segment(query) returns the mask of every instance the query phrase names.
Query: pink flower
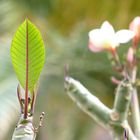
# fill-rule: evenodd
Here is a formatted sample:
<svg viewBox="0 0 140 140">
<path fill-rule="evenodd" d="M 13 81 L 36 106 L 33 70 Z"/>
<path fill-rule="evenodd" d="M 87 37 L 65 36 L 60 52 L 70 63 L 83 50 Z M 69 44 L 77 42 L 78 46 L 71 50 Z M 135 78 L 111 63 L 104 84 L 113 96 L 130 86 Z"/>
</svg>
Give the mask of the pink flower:
<svg viewBox="0 0 140 140">
<path fill-rule="evenodd" d="M 130 64 L 133 63 L 134 59 L 134 49 L 133 48 L 129 48 L 128 51 L 127 56 L 127 60 Z"/>
<path fill-rule="evenodd" d="M 134 37 L 135 33 L 133 31 L 127 30 L 119 30 L 119 31 L 115 33 L 115 32 L 111 24 L 107 21 L 105 21 L 101 26 L 101 28 L 99 29 L 94 29 L 89 32 L 89 49 L 94 52 L 98 52 L 106 50 L 112 51 L 116 49 L 116 47 L 118 47 L 120 43 L 125 43 L 132 39 Z"/>
<path fill-rule="evenodd" d="M 130 29 L 131 30 L 135 32 L 135 36 L 133 40 L 133 41 L 137 46 L 138 41 L 140 38 L 140 17 L 135 17 L 132 22 L 131 22 L 129 27 Z"/>
</svg>

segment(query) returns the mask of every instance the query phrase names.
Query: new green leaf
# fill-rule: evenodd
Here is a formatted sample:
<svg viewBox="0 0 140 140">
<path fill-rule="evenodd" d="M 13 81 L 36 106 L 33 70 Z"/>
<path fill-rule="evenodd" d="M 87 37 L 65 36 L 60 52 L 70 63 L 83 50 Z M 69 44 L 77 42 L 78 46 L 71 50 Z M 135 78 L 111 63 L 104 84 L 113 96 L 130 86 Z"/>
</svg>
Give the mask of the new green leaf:
<svg viewBox="0 0 140 140">
<path fill-rule="evenodd" d="M 45 58 L 45 50 L 43 41 L 41 35 L 39 31 L 34 24 L 33 24 L 28 20 L 26 19 L 19 27 L 16 32 L 12 41 L 11 51 L 11 55 L 13 66 L 19 81 L 20 81 L 20 83 L 23 88 L 32 92 L 38 80 L 42 69 L 44 64 Z"/>
</svg>

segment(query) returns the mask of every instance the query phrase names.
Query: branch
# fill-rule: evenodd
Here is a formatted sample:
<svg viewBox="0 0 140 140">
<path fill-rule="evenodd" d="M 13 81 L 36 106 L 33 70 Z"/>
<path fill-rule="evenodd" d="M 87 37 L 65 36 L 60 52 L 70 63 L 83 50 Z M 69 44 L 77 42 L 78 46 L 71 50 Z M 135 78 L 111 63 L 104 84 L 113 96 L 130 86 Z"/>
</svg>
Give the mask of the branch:
<svg viewBox="0 0 140 140">
<path fill-rule="evenodd" d="M 127 130 L 129 133 L 129 139 L 132 140 L 137 140 L 137 139 L 134 135 L 126 119 L 128 110 L 129 104 L 131 97 L 125 96 L 130 93 L 126 92 L 127 94 L 123 94 L 118 93 L 117 98 L 115 102 L 114 109 L 112 110 L 105 106 L 98 98 L 93 95 L 79 82 L 70 77 L 66 77 L 65 80 L 65 87 L 66 91 L 73 101 L 75 101 L 78 106 L 86 113 L 94 119 L 96 120 L 96 122 L 104 126 L 105 127 L 107 127 L 113 131 L 113 133 L 119 137 L 118 139 L 122 138 L 122 134 L 124 139 L 124 130 Z M 128 84 L 127 87 L 125 84 L 125 87 L 129 88 Z M 125 100 L 125 105 L 123 102 L 123 100 Z M 121 112 L 119 115 L 118 116 L 118 112 Z M 126 113 L 122 113 L 123 110 Z M 123 108 L 121 111 L 121 106 Z M 120 90 L 120 86 L 118 89 L 119 90 Z M 120 106 L 118 103 L 120 103 L 121 102 Z M 125 99 L 121 99 L 121 97 L 123 98 Z M 120 93 L 124 92 L 121 90 L 122 92 Z M 119 136 L 120 133 L 120 138 Z M 124 105 L 124 107 L 122 106 Z M 117 111 L 117 115 L 116 113 Z"/>
<path fill-rule="evenodd" d="M 134 127 L 135 130 L 134 130 L 137 137 L 140 138 L 140 117 L 139 106 L 138 99 L 137 90 L 138 89 L 134 88 L 132 94 L 133 92 L 132 96 L 132 100 L 131 107 L 133 116 L 131 117 L 133 117 Z"/>
<path fill-rule="evenodd" d="M 140 139 L 140 114 L 139 103 L 138 99 L 137 90 L 135 86 L 132 91 L 132 99 L 131 104 L 132 116 L 134 128 L 134 131 L 137 137 Z M 136 80 L 137 68 L 137 67 L 134 67 L 132 70 L 131 75 L 131 79 L 134 84 Z"/>
<path fill-rule="evenodd" d="M 82 110 L 93 118 L 99 123 L 105 126 L 109 124 L 110 118 L 109 114 L 111 113 L 111 110 L 102 103 L 98 98 L 94 96 L 82 85 L 81 84 L 81 83 L 69 77 L 66 77 L 66 81 L 65 88 L 68 94 L 77 104 Z"/>
<path fill-rule="evenodd" d="M 127 80 L 123 80 L 118 86 L 116 92 L 115 100 L 113 109 L 113 113 L 116 114 L 116 118 L 114 118 L 116 122 L 117 121 L 121 123 L 125 121 L 126 120 L 127 120 L 128 113 L 131 100 L 132 94 L 132 88 L 133 90 L 131 83 Z"/>
<path fill-rule="evenodd" d="M 34 131 L 34 128 L 32 122 L 33 117 L 32 116 L 27 118 L 28 119 L 24 119 L 24 114 L 21 114 L 21 116 L 18 124 L 17 127 L 16 127 L 12 137 L 12 140 L 35 140 L 36 134 Z"/>
</svg>

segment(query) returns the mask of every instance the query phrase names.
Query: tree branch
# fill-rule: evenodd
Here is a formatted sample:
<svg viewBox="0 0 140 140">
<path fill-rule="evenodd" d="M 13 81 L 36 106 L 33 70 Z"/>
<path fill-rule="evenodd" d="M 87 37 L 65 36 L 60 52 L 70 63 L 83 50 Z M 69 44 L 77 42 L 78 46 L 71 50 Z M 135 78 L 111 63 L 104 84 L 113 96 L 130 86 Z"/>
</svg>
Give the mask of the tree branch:
<svg viewBox="0 0 140 140">
<path fill-rule="evenodd" d="M 140 139 L 140 114 L 139 103 L 138 99 L 137 90 L 135 86 L 132 91 L 132 99 L 131 104 L 132 116 L 134 128 L 134 131 L 137 137 Z M 131 79 L 134 84 L 136 80 L 137 71 L 137 67 L 136 66 L 132 69 L 131 74 Z"/>
<path fill-rule="evenodd" d="M 113 112 L 116 113 L 117 118 L 116 116 L 115 120 L 121 123 L 125 121 L 126 119 L 127 121 L 128 112 L 131 100 L 132 94 L 132 88 L 133 90 L 131 83 L 127 80 L 123 80 L 118 86 L 115 94 L 116 94 L 114 103 Z"/>
<path fill-rule="evenodd" d="M 118 89 L 114 106 L 114 109 L 112 110 L 105 106 L 98 98 L 93 95 L 79 82 L 70 77 L 66 77 L 65 80 L 65 87 L 66 91 L 68 94 L 77 105 L 86 113 L 94 119 L 96 120 L 96 122 L 112 130 L 115 135 L 117 135 L 118 139 L 120 140 L 123 138 L 124 140 L 124 132 L 126 129 L 129 133 L 129 139 L 132 140 L 137 140 L 137 139 L 134 135 L 129 125 L 126 120 L 127 116 L 128 109 L 131 97 L 130 94 L 131 93 L 129 90 L 130 86 L 128 83 L 123 85 L 124 87 L 122 88 L 126 88 L 125 91 L 129 91 L 129 92 L 123 93 L 124 91 L 119 86 Z M 121 91 L 121 92 L 119 91 L 120 89 Z M 124 104 L 124 108 L 123 106 Z M 122 106 L 122 110 L 121 108 Z"/>
<path fill-rule="evenodd" d="M 94 96 L 82 85 L 81 84 L 81 83 L 69 77 L 66 77 L 66 81 L 65 88 L 66 89 L 69 96 L 73 99 L 81 109 L 93 118 L 99 123 L 106 126 L 107 125 L 109 124 L 110 118 L 109 114 L 111 113 L 111 109 L 110 109 L 103 104 L 98 98 Z"/>
</svg>

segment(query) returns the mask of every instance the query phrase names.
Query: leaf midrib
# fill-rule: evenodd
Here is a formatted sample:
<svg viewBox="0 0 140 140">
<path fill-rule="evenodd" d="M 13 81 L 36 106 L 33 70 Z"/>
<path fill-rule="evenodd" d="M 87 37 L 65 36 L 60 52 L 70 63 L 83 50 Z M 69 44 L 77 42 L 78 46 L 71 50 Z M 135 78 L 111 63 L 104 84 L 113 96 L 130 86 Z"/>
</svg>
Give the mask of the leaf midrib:
<svg viewBox="0 0 140 140">
<path fill-rule="evenodd" d="M 24 117 L 26 120 L 28 113 L 28 48 L 29 50 L 28 45 L 28 21 L 26 18 L 26 74 L 25 87 L 25 104 Z"/>
</svg>

